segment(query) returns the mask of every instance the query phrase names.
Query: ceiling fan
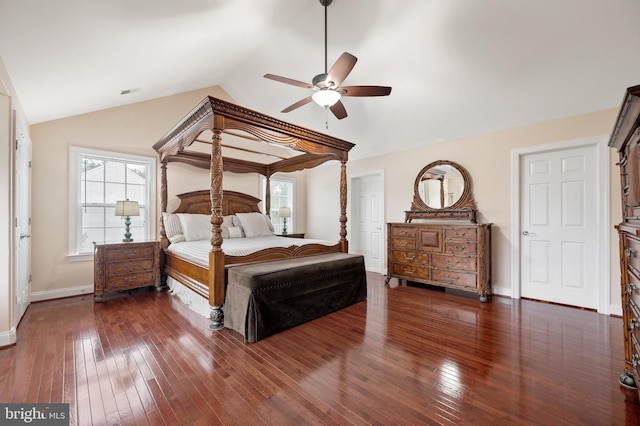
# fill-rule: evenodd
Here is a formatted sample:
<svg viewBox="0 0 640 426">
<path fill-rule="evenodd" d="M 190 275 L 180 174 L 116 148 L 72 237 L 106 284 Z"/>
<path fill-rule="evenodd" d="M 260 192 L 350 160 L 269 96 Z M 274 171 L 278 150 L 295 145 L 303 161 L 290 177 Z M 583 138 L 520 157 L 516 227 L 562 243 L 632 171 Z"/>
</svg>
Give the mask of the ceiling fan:
<svg viewBox="0 0 640 426">
<path fill-rule="evenodd" d="M 347 52 L 343 53 L 327 72 L 327 8 L 334 0 L 319 0 L 325 11 L 325 72 L 314 76 L 311 84 L 296 80 L 271 74 L 265 74 L 264 77 L 276 81 L 312 90 L 313 92 L 310 96 L 306 97 L 281 111 L 286 113 L 314 101 L 319 105 L 329 109 L 339 120 L 348 116 L 346 110 L 340 99 L 344 96 L 359 97 L 386 96 L 390 94 L 392 88 L 385 86 L 340 86 L 356 64 L 357 58 Z"/>
</svg>

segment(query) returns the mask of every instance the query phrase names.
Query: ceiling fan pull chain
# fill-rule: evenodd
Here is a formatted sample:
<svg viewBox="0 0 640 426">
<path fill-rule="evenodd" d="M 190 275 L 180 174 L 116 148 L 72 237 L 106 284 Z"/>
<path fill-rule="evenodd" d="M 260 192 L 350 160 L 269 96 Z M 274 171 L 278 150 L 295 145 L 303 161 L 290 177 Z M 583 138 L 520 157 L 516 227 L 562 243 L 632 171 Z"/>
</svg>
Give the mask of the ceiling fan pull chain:
<svg viewBox="0 0 640 426">
<path fill-rule="evenodd" d="M 325 127 L 328 131 L 328 125 L 329 107 L 327 106 L 325 106 Z"/>
</svg>

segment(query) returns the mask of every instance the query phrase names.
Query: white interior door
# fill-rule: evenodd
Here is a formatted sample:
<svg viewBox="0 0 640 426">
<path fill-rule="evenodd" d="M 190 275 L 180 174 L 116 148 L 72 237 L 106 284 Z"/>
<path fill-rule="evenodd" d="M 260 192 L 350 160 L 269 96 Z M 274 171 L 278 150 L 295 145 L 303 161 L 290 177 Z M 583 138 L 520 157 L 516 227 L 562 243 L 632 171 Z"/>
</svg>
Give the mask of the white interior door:
<svg viewBox="0 0 640 426">
<path fill-rule="evenodd" d="M 31 168 L 32 146 L 31 141 L 24 131 L 16 129 L 15 162 L 15 257 L 15 274 L 16 296 L 15 323 L 18 323 L 30 303 L 31 285 Z"/>
<path fill-rule="evenodd" d="M 350 189 L 352 194 L 351 231 L 351 252 L 364 255 L 366 270 L 382 273 L 384 244 L 383 193 L 383 179 L 381 174 L 371 174 L 351 179 Z"/>
<path fill-rule="evenodd" d="M 598 189 L 596 156 L 596 146 L 587 146 L 525 155 L 522 159 L 521 236 L 521 296 L 530 298 L 589 308 L 598 308 L 598 262 L 597 255 L 598 223 L 595 201 Z"/>
</svg>

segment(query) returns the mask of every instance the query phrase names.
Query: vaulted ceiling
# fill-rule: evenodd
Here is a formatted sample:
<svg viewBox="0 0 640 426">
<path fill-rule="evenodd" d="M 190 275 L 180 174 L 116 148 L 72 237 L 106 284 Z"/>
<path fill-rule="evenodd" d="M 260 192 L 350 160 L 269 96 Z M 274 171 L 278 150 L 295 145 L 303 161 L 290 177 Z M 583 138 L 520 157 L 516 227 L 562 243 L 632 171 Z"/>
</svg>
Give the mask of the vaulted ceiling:
<svg viewBox="0 0 640 426">
<path fill-rule="evenodd" d="M 309 94 L 307 90 L 262 78 L 267 72 L 307 82 L 324 70 L 324 9 L 318 0 L 0 0 L 0 54 L 31 124 L 192 90 L 219 85 L 239 104 L 294 123 L 328 133 L 357 144 L 349 157 L 353 159 L 619 106 L 626 87 L 639 84 L 640 0 L 334 0 L 328 9 L 328 67 L 346 50 L 359 59 L 344 85 L 386 85 L 394 87 L 389 97 L 343 99 L 349 116 L 340 121 L 313 103 L 284 115 L 279 111 Z"/>
</svg>

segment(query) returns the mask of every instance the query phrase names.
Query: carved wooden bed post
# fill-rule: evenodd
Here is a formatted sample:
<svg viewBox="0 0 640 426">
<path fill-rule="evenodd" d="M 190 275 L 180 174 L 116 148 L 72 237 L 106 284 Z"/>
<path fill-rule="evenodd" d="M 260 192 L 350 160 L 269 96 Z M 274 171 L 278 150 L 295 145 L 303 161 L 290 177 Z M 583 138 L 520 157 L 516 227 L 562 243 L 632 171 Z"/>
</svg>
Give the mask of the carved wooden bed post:
<svg viewBox="0 0 640 426">
<path fill-rule="evenodd" d="M 160 221 L 161 227 L 160 231 L 161 241 L 161 245 L 162 249 L 167 248 L 169 243 L 166 235 L 166 231 L 164 226 L 164 222 L 162 219 L 162 212 L 166 212 L 167 208 L 167 200 L 168 196 L 167 189 L 167 174 L 166 170 L 167 164 L 166 160 L 163 160 L 161 164 L 161 183 L 160 198 L 161 214 Z"/>
<path fill-rule="evenodd" d="M 212 284 L 209 287 L 209 303 L 211 311 L 210 318 L 211 320 L 210 329 L 219 329 L 223 327 L 223 317 L 222 306 L 224 302 L 225 285 L 212 285 L 215 283 L 224 283 L 225 279 L 224 273 L 225 269 L 224 254 L 221 247 L 223 242 L 221 227 L 223 220 L 223 163 L 221 145 L 221 123 L 222 117 L 215 117 L 212 141 L 211 164 L 210 174 L 211 180 L 211 211 L 212 237 L 211 242 L 212 248 L 209 254 L 209 279 Z"/>
<path fill-rule="evenodd" d="M 270 173 L 265 176 L 266 185 L 265 194 L 264 207 L 266 215 L 270 217 L 270 206 L 271 202 L 270 187 Z"/>
<path fill-rule="evenodd" d="M 346 163 L 346 159 L 341 160 L 340 188 L 340 242 L 342 249 L 342 253 L 348 253 L 348 242 L 346 238 L 347 234 L 346 222 L 347 222 L 346 210 L 347 204 L 347 186 Z"/>
</svg>

